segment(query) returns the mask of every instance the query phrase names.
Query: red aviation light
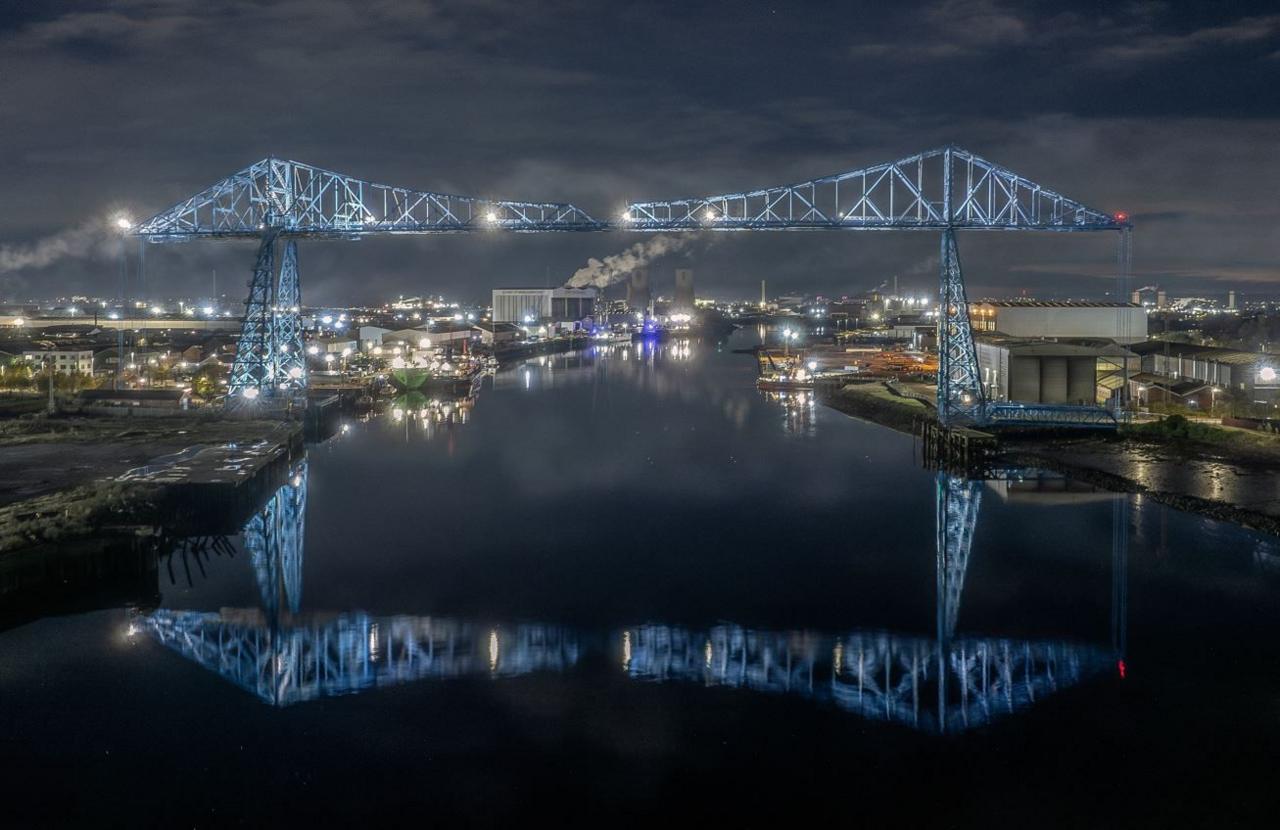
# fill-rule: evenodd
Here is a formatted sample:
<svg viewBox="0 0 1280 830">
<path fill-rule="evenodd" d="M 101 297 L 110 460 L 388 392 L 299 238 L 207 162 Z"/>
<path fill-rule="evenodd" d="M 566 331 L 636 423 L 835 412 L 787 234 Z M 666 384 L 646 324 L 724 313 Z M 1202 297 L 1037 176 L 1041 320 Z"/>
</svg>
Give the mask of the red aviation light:
<svg viewBox="0 0 1280 830">
<path fill-rule="evenodd" d="M 1127 669 L 1125 661 L 1122 659 L 1117 661 L 1117 667 L 1119 678 L 1123 680 L 1126 676 Z"/>
<path fill-rule="evenodd" d="M 1117 212 L 1114 217 L 1117 222 L 1127 222 L 1129 218 L 1128 214 L 1124 212 Z"/>
</svg>

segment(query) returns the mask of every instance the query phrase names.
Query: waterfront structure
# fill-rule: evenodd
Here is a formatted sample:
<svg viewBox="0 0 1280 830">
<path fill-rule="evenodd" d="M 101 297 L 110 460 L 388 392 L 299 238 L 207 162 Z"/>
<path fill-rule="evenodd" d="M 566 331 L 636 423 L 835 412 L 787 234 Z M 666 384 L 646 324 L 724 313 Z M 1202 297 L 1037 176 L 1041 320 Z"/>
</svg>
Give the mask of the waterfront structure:
<svg viewBox="0 0 1280 830">
<path fill-rule="evenodd" d="M 23 351 L 23 358 L 34 364 L 51 366 L 56 373 L 67 375 L 89 375 L 93 374 L 94 356 L 93 351 L 88 349 L 44 349 Z"/>
<path fill-rule="evenodd" d="M 1141 369 L 1143 373 L 1167 381 L 1191 381 L 1210 388 L 1211 396 L 1231 390 L 1242 399 L 1252 404 L 1273 407 L 1280 403 L 1280 356 L 1263 353 L 1153 340 L 1133 347 L 1133 351 L 1141 355 Z M 1139 389 L 1138 399 L 1152 403 L 1162 398 L 1161 388 L 1173 392 L 1172 403 L 1198 392 L 1198 387 L 1179 387 L 1175 389 L 1163 382 L 1143 384 L 1144 379 L 1134 379 L 1139 385 L 1156 386 L 1157 390 Z"/>
<path fill-rule="evenodd" d="M 481 322 L 474 325 L 473 329 L 479 333 L 482 343 L 490 347 L 513 343 L 520 338 L 521 333 L 519 327 L 512 323 Z"/>
<path fill-rule="evenodd" d="M 975 338 L 981 379 L 989 401 L 1082 405 L 1106 404 L 1113 401 L 1124 389 L 1127 377 L 1138 370 L 1138 357 L 1123 346 L 1106 339 L 1068 339 L 1050 340 L 981 335 Z"/>
<path fill-rule="evenodd" d="M 594 315 L 598 291 L 594 287 L 578 288 L 562 287 L 558 288 L 495 288 L 492 293 L 492 322 L 524 324 L 547 321 L 558 322 L 574 322 Z"/>
<path fill-rule="evenodd" d="M 970 304 L 970 313 L 975 333 L 988 332 L 1023 338 L 1103 338 L 1124 344 L 1141 342 L 1147 339 L 1147 310 L 1137 303 L 1012 299 L 978 301 Z"/>
</svg>

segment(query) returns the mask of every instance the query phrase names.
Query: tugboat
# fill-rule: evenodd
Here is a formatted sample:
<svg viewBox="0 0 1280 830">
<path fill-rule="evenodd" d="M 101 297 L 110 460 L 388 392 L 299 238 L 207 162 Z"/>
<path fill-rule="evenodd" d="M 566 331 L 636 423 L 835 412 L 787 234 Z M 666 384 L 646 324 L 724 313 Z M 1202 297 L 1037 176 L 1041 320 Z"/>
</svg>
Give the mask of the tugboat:
<svg viewBox="0 0 1280 830">
<path fill-rule="evenodd" d="M 814 374 L 805 368 L 802 355 L 790 353 L 779 355 L 762 348 L 758 353 L 760 375 L 757 381 L 757 386 L 761 391 L 780 392 L 810 390 L 814 388 Z"/>
</svg>

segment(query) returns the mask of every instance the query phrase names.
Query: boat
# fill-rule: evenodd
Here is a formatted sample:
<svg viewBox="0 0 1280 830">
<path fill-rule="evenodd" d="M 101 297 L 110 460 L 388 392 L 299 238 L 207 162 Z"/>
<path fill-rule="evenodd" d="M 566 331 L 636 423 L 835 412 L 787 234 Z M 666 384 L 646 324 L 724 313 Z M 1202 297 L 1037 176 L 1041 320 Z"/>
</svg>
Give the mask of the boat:
<svg viewBox="0 0 1280 830">
<path fill-rule="evenodd" d="M 410 362 L 399 359 L 393 363 L 388 378 L 391 385 L 398 393 L 417 392 L 430 395 L 435 394 L 466 396 L 482 377 L 486 370 L 482 361 L 468 356 L 450 358 L 446 357 L 432 356 L 415 358 Z"/>
<path fill-rule="evenodd" d="M 814 389 L 814 381 L 813 377 L 803 372 L 798 372 L 796 376 L 781 375 L 761 376 L 757 381 L 757 388 L 763 391 L 797 391 Z"/>
</svg>

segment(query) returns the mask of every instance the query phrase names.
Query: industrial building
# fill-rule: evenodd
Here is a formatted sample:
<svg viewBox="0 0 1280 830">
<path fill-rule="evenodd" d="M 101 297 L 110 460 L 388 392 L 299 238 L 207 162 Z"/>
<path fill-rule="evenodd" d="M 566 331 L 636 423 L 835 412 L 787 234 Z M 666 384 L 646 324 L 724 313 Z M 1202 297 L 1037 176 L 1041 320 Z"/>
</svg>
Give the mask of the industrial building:
<svg viewBox="0 0 1280 830">
<path fill-rule="evenodd" d="M 671 308 L 673 312 L 684 313 L 692 313 L 695 308 L 695 293 L 692 269 L 675 269 L 675 287 L 674 298 Z"/>
<path fill-rule="evenodd" d="M 489 346 L 495 347 L 517 343 L 521 336 L 521 331 L 519 327 L 511 323 L 480 322 L 473 325 L 473 330 L 479 333 L 482 343 Z"/>
<path fill-rule="evenodd" d="M 1182 402 L 1195 394 L 1197 400 L 1204 395 L 1199 393 L 1202 387 L 1208 387 L 1212 396 L 1218 394 L 1214 390 L 1233 390 L 1250 403 L 1272 407 L 1280 401 L 1280 356 L 1261 353 L 1165 341 L 1148 341 L 1133 348 L 1141 357 L 1142 377 L 1135 377 L 1135 400 L 1155 402 L 1162 398 L 1170 402 Z"/>
<path fill-rule="evenodd" d="M 647 269 L 640 268 L 632 271 L 628 278 L 627 289 L 627 305 L 630 310 L 644 312 L 648 311 L 651 299 L 648 273 Z"/>
<path fill-rule="evenodd" d="M 1147 338 L 1147 309 L 1133 303 L 1076 301 L 1011 300 L 986 300 L 970 303 L 970 318 L 975 333 L 990 333 L 1025 338 L 1103 338 L 1123 344 L 1142 342 Z"/>
<path fill-rule="evenodd" d="M 1127 376 L 1139 370 L 1139 358 L 1133 352 L 1110 340 L 1096 339 L 1045 340 L 986 335 L 975 338 L 980 377 L 989 400 L 1031 403 L 1091 405 L 1108 403 L 1123 387 Z"/>
<path fill-rule="evenodd" d="M 492 320 L 497 323 L 524 323 L 548 321 L 557 322 L 571 322 L 594 316 L 598 291 L 594 288 L 506 288 L 494 289 L 492 293 Z"/>
</svg>

